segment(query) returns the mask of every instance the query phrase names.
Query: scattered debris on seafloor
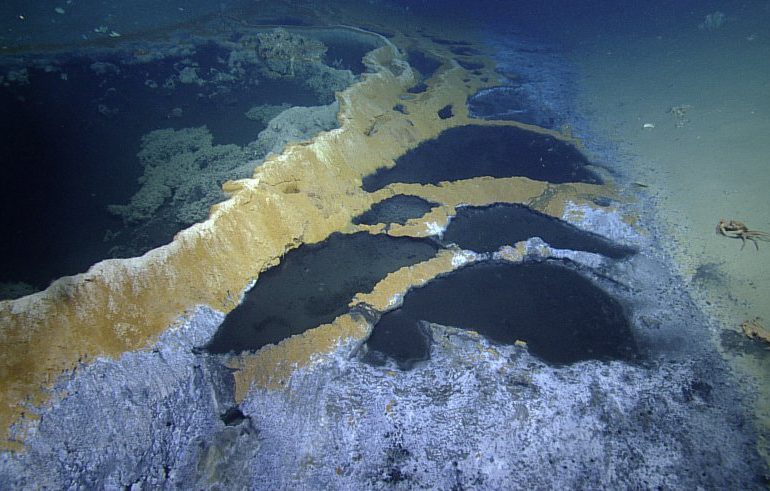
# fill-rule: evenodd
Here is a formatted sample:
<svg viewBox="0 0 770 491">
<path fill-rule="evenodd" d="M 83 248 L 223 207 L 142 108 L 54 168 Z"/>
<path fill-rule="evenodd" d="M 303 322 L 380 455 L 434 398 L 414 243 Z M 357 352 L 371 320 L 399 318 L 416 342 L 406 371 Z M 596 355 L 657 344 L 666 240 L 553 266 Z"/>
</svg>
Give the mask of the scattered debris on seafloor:
<svg viewBox="0 0 770 491">
<path fill-rule="evenodd" d="M 675 120 L 675 126 L 680 129 L 690 122 L 689 118 L 687 117 L 687 113 L 692 109 L 691 105 L 683 104 L 685 105 L 681 105 L 673 106 L 667 111 L 674 116 Z"/>
<path fill-rule="evenodd" d="M 716 11 L 707 15 L 706 14 L 704 21 L 698 27 L 700 30 L 713 31 L 717 30 L 723 27 L 726 21 L 726 15 L 722 12 Z"/>
</svg>

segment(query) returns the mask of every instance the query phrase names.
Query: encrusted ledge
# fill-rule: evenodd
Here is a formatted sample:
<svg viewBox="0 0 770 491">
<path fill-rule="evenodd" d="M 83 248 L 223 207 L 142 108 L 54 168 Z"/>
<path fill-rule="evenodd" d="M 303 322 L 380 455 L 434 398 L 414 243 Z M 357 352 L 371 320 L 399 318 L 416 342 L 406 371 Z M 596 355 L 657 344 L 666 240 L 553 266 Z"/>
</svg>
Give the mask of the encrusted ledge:
<svg viewBox="0 0 770 491">
<path fill-rule="evenodd" d="M 310 142 L 288 146 L 282 154 L 268 158 L 252 178 L 226 183 L 223 187 L 231 199 L 212 207 L 209 219 L 179 233 L 172 243 L 134 259 L 102 261 L 86 273 L 57 280 L 47 290 L 18 300 L 0 302 L 0 347 L 4 354 L 0 367 L 0 427 L 7 431 L 18 419 L 34 418 L 34 407 L 47 399 L 47 390 L 61 374 L 97 357 L 112 357 L 149 346 L 173 321 L 198 304 L 229 312 L 244 289 L 268 268 L 278 263 L 285 252 L 303 243 L 321 242 L 333 232 L 351 228 L 351 218 L 384 197 L 365 193 L 361 188 L 362 177 L 379 168 L 394 165 L 394 160 L 409 149 L 451 127 L 468 124 L 511 125 L 551 134 L 563 140 L 572 140 L 554 132 L 512 122 L 485 122 L 469 119 L 465 103 L 467 96 L 487 84 L 446 57 L 427 91 L 408 101 L 401 98 L 416 78 L 400 51 L 383 37 L 384 46 L 369 53 L 364 60 L 371 73 L 364 74 L 361 82 L 338 94 L 340 128 L 319 135 Z M 517 179 L 485 180 L 481 178 L 439 187 L 395 185 L 383 193 L 415 194 L 453 206 L 462 203 L 487 203 L 491 201 L 532 202 L 551 189 L 547 184 Z M 561 214 L 562 196 L 549 198 L 541 208 L 552 215 Z M 346 327 L 337 325 L 326 339 L 339 339 L 344 332 L 358 331 L 351 319 Z M 330 343 L 309 341 L 307 352 L 328 349 Z M 448 105 L 454 107 L 453 118 L 440 119 L 436 112 Z M 21 448 L 9 431 L 1 444 L 9 448 Z M 590 194 L 593 188 L 578 186 L 571 189 Z M 408 107 L 405 113 L 392 109 L 400 103 Z M 486 60 L 488 79 L 495 77 Z"/>
</svg>

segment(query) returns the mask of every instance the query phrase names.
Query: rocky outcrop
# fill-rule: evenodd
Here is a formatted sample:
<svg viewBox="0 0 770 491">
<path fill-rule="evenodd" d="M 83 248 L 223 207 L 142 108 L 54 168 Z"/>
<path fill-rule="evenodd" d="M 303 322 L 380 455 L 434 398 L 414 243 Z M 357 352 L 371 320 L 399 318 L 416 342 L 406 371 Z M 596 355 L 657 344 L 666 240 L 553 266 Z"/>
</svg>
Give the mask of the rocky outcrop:
<svg viewBox="0 0 770 491">
<path fill-rule="evenodd" d="M 79 368 L 76 375 L 65 378 L 53 388 L 51 400 L 40 410 L 40 420 L 30 427 L 25 452 L 14 455 L 6 453 L 0 471 L 0 486 L 4 488 L 48 487 L 53 488 L 85 487 L 92 488 L 117 488 L 137 485 L 155 487 L 170 484 L 183 477 L 185 483 L 199 472 L 213 472 L 204 465 L 220 439 L 227 439 L 227 434 L 246 432 L 247 437 L 255 438 L 255 432 L 248 430 L 248 419 L 238 429 L 227 427 L 221 417 L 233 404 L 233 376 L 219 364 L 193 352 L 193 348 L 207 342 L 224 316 L 207 308 L 199 308 L 171 328 L 148 350 L 127 353 L 117 359 L 100 359 Z"/>
</svg>

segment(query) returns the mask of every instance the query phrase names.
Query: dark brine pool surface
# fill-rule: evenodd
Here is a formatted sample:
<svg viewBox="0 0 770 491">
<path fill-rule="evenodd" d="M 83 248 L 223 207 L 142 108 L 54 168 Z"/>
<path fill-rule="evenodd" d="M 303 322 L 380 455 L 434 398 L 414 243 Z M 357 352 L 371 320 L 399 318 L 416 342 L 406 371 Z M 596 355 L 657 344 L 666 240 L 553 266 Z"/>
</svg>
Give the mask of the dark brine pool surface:
<svg viewBox="0 0 770 491">
<path fill-rule="evenodd" d="M 434 280 L 426 286 L 408 293 L 403 307 L 382 317 L 367 344 L 370 350 L 369 361 L 391 355 L 404 366 L 428 357 L 429 337 L 418 321 L 422 320 L 475 329 L 497 341 L 510 342 L 520 339 L 531 343 L 534 352 L 548 361 L 564 363 L 591 358 L 624 357 L 633 351 L 633 341 L 619 305 L 599 288 L 569 268 L 548 263 L 516 265 L 494 263 L 469 267 Z M 329 322 L 349 311 L 349 303 L 357 293 L 367 293 L 390 272 L 427 260 L 434 256 L 440 245 L 432 240 L 364 233 L 348 234 L 335 233 L 318 245 L 303 245 L 287 254 L 279 265 L 263 273 L 240 305 L 226 317 L 207 349 L 215 353 L 252 351 Z M 558 247 L 589 250 L 620 259 L 633 251 L 522 206 L 502 204 L 484 207 L 463 207 L 452 221 L 442 241 L 480 252 L 494 251 L 503 246 L 538 235 Z M 426 212 L 432 203 L 412 196 L 394 196 L 368 212 L 374 215 L 365 223 L 396 222 Z"/>
<path fill-rule="evenodd" d="M 229 313 L 207 347 L 210 352 L 217 353 L 252 351 L 332 321 L 349 310 L 348 304 L 356 294 L 368 292 L 389 273 L 404 267 L 424 261 L 434 256 L 438 249 L 431 241 L 360 233 L 348 235 L 335 233 L 322 243 L 314 245 L 304 245 L 286 254 L 279 265 L 263 273 L 240 305 Z"/>
<path fill-rule="evenodd" d="M 403 195 L 396 195 L 375 204 L 367 211 L 351 220 L 355 224 L 375 225 L 380 223 L 387 224 L 397 223 L 403 225 L 410 219 L 422 217 L 434 207 L 440 205 L 415 196 Z"/>
<path fill-rule="evenodd" d="M 580 229 L 562 220 L 540 213 L 522 205 L 514 204 L 496 204 L 491 206 L 477 207 L 460 207 L 456 216 L 452 219 L 442 237 L 444 243 L 454 243 L 462 248 L 480 252 L 493 252 L 505 245 L 513 245 L 518 242 L 534 237 L 539 237 L 551 246 L 556 248 L 578 250 L 596 253 L 615 259 L 626 257 L 636 252 L 632 248 L 616 244 L 601 236 Z"/>
<path fill-rule="evenodd" d="M 402 368 L 409 368 L 414 361 L 429 358 L 430 339 L 421 321 L 474 330 L 496 342 L 509 344 L 525 341 L 531 353 L 552 364 L 566 364 L 586 360 L 633 360 L 638 354 L 635 341 L 621 305 L 606 292 L 578 273 L 556 262 L 520 263 L 485 262 L 472 265 L 435 280 L 424 287 L 412 290 L 406 295 L 401 308 L 383 315 L 366 343 L 369 353 L 365 359 L 378 362 L 377 353 L 395 359 Z"/>
<path fill-rule="evenodd" d="M 373 192 L 392 183 L 408 183 L 437 184 L 442 181 L 450 181 L 485 176 L 500 178 L 517 176 L 555 183 L 578 182 L 601 184 L 601 178 L 585 166 L 591 164 L 574 146 L 550 136 L 510 126 L 490 126 L 466 125 L 445 130 L 437 138 L 424 142 L 397 159 L 395 167 L 388 169 L 381 169 L 363 179 L 363 187 L 366 191 Z"/>
<path fill-rule="evenodd" d="M 521 86 L 502 86 L 483 89 L 468 99 L 468 108 L 470 117 L 491 120 L 511 120 L 544 127 L 554 129 L 559 119 L 552 111 L 540 104 Z"/>
</svg>

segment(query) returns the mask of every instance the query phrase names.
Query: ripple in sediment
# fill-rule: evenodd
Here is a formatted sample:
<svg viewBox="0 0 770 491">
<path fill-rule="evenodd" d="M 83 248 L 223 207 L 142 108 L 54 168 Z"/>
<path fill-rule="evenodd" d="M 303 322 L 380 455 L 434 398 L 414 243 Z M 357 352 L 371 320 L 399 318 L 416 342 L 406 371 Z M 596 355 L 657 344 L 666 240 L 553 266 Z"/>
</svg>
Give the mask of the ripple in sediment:
<svg viewBox="0 0 770 491">
<path fill-rule="evenodd" d="M 363 189 L 371 192 L 397 182 L 406 183 L 437 184 L 442 181 L 450 181 L 485 176 L 498 178 L 519 176 L 553 183 L 580 182 L 602 184 L 601 178 L 586 167 L 590 162 L 574 146 L 550 136 L 510 126 L 490 126 L 468 125 L 448 129 L 434 139 L 426 141 L 397 159 L 395 167 L 388 169 L 381 169 L 363 179 Z"/>
<path fill-rule="evenodd" d="M 599 235 L 582 230 L 564 221 L 541 213 L 519 204 L 495 204 L 490 206 L 474 207 L 470 206 L 458 208 L 456 216 L 452 219 L 442 237 L 443 242 L 456 244 L 462 248 L 480 252 L 493 252 L 505 245 L 510 245 L 538 236 L 554 248 L 586 251 L 603 255 L 615 259 L 623 258 L 635 253 L 635 249 L 617 244 Z"/>
<path fill-rule="evenodd" d="M 483 63 L 463 60 L 456 60 L 459 65 L 465 69 L 470 71 L 483 69 L 485 65 Z"/>
<path fill-rule="evenodd" d="M 366 346 L 368 352 L 362 359 L 376 362 L 384 357 L 393 358 L 402 369 L 409 369 L 416 360 L 428 359 L 430 350 L 430 342 L 421 321 L 474 330 L 494 341 L 507 344 L 523 341 L 527 343 L 529 351 L 546 362 L 557 365 L 568 364 L 586 360 L 620 360 L 631 361 L 638 357 L 638 349 L 621 305 L 606 292 L 578 273 L 557 262 L 546 262 L 513 264 L 497 262 L 478 263 L 453 272 L 407 294 L 401 308 L 384 314 L 375 326 Z"/>
<path fill-rule="evenodd" d="M 454 54 L 462 56 L 468 56 L 479 55 L 480 53 L 479 51 L 466 45 L 456 46 L 450 47 L 450 51 Z"/>
<path fill-rule="evenodd" d="M 427 84 L 421 82 L 407 89 L 407 92 L 413 94 L 418 94 L 426 92 L 429 88 Z"/>
<path fill-rule="evenodd" d="M 206 349 L 214 353 L 238 352 L 256 350 L 331 321 L 349 310 L 348 305 L 356 293 L 369 291 L 390 272 L 427 260 L 435 255 L 437 246 L 428 241 L 409 238 L 400 238 L 362 233 L 348 235 L 335 233 L 322 243 L 302 246 L 286 254 L 279 265 L 263 273 L 239 306 L 228 314 Z"/>
</svg>

